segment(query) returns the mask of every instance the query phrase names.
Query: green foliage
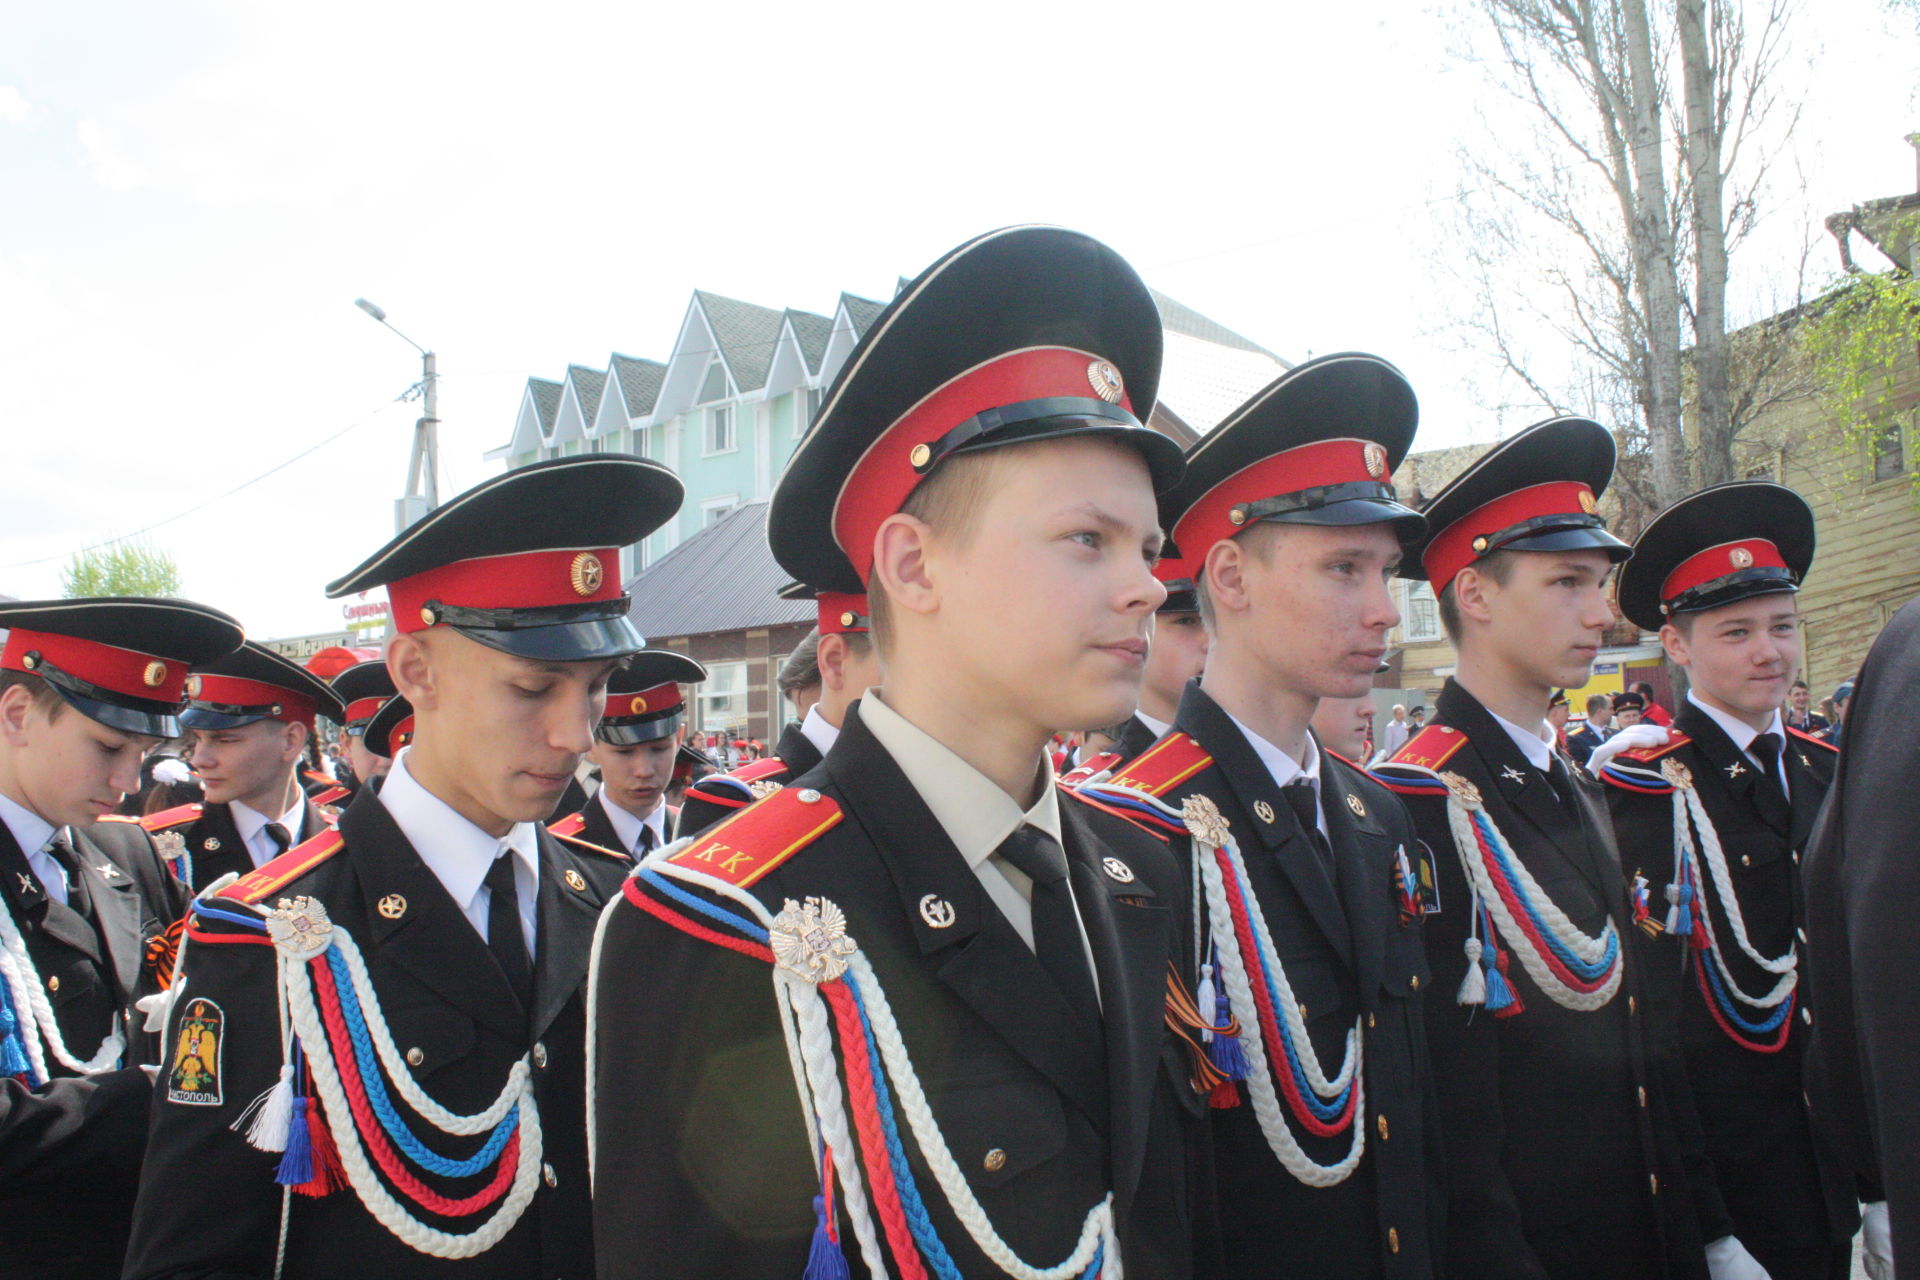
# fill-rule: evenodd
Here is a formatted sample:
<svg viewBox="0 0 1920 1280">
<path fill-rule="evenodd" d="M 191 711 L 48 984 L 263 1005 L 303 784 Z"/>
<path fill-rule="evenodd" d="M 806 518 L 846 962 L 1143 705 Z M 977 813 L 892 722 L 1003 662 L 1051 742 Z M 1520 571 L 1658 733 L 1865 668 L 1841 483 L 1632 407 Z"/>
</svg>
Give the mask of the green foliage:
<svg viewBox="0 0 1920 1280">
<path fill-rule="evenodd" d="M 1857 272 L 1849 275 L 1813 304 L 1803 330 L 1804 349 L 1812 363 L 1813 379 L 1843 435 L 1844 447 L 1852 458 L 1868 456 L 1871 441 L 1903 425 L 1892 396 L 1902 375 L 1911 376 L 1920 346 L 1920 280 L 1903 271 L 1883 273 Z M 1920 493 L 1920 469 L 1908 473 Z"/>
<path fill-rule="evenodd" d="M 102 596 L 139 596 L 166 597 L 180 595 L 182 582 L 178 567 L 170 554 L 144 539 L 110 544 L 77 552 L 61 572 L 61 592 L 67 598 Z"/>
</svg>

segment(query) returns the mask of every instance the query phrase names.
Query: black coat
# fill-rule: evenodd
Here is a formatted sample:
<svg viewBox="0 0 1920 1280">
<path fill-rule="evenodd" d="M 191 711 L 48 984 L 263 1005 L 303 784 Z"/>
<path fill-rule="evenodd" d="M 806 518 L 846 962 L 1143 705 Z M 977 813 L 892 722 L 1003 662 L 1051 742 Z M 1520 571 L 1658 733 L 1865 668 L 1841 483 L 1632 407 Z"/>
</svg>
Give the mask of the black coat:
<svg viewBox="0 0 1920 1280">
<path fill-rule="evenodd" d="M 460 1114 L 479 1111 L 498 1095 L 514 1062 L 530 1052 L 546 1163 L 552 1170 L 517 1225 L 489 1251 L 466 1261 L 444 1261 L 414 1250 L 379 1225 L 349 1188 L 318 1199 L 291 1195 L 284 1275 L 291 1277 L 501 1277 L 505 1280 L 589 1276 L 593 1267 L 585 1145 L 583 981 L 597 914 L 632 864 L 541 833 L 534 1011 L 528 1020 L 479 933 L 408 842 L 374 793 L 363 789 L 340 820 L 340 851 L 270 894 L 272 899 L 305 895 L 319 900 L 358 944 L 396 1044 L 421 1056 L 413 1071 L 424 1089 L 442 1105 Z M 225 1014 L 219 1106 L 169 1103 L 162 1073 L 126 1274 L 130 1277 L 261 1277 L 271 1275 L 283 1197 L 273 1178 L 278 1157 L 252 1148 L 231 1126 L 252 1100 L 273 1086 L 282 1058 L 273 948 L 246 943 L 261 933 L 201 914 L 182 959 L 185 987 L 168 1030 L 170 1045 L 194 1000 L 214 1001 Z M 447 1141 L 394 1094 L 396 1106 L 425 1143 L 457 1159 L 472 1152 L 472 1139 Z M 458 1198 L 486 1185 L 490 1170 L 470 1178 L 423 1177 L 435 1190 Z M 483 1216 L 450 1223 L 428 1217 L 435 1225 L 467 1233 Z M 397 917 L 375 909 L 393 894 L 405 900 Z"/>
<path fill-rule="evenodd" d="M 1739 1046 L 1715 1021 L 1694 969 L 1707 959 L 1683 938 L 1663 937 L 1643 946 L 1651 962 L 1643 985 L 1651 1015 L 1668 1023 L 1678 1041 L 1720 1195 L 1743 1243 L 1778 1250 L 1817 1250 L 1850 1240 L 1858 1225 L 1854 1180 L 1830 1145 L 1816 1137 L 1808 1111 L 1801 1059 L 1816 1012 L 1801 985 L 1784 1050 L 1765 1054 Z M 1831 780 L 1836 753 L 1826 745 L 1789 735 L 1784 756 L 1792 804 L 1785 813 L 1757 803 L 1757 768 L 1709 715 L 1687 701 L 1674 725 L 1692 741 L 1657 755 L 1684 764 L 1720 840 L 1750 942 L 1763 956 L 1781 956 L 1794 948 L 1803 920 L 1798 863 Z M 1653 911 L 1665 911 L 1664 889 L 1675 877 L 1673 796 L 1638 793 L 1618 784 L 1622 771 L 1609 771 L 1607 794 L 1624 868 L 1647 878 Z M 1778 979 L 1742 954 L 1711 884 L 1702 882 L 1714 929 L 1740 990 L 1756 995 L 1770 990 Z M 1772 1035 L 1745 1037 L 1771 1043 Z"/>
<path fill-rule="evenodd" d="M 1338 883 L 1330 882 L 1276 781 L 1233 720 L 1194 681 L 1183 695 L 1173 730 L 1193 737 L 1214 762 L 1161 796 L 1176 809 L 1191 794 L 1212 800 L 1239 841 L 1253 893 L 1265 915 L 1289 983 L 1306 1012 L 1309 1036 L 1327 1073 L 1337 1071 L 1355 1020 L 1364 1022 L 1364 1111 L 1356 1118 L 1369 1139 L 1366 1153 L 1350 1177 L 1333 1187 L 1311 1188 L 1294 1178 L 1275 1157 L 1244 1093 L 1238 1107 L 1210 1110 L 1214 1213 L 1201 1252 L 1219 1276 L 1431 1277 L 1442 1251 L 1445 1194 L 1438 1142 L 1438 1105 L 1428 1060 L 1419 990 L 1428 977 L 1419 925 L 1402 922 L 1395 891 L 1396 849 L 1415 842 L 1411 825 L 1397 797 L 1362 772 L 1322 749 L 1322 802 Z M 1295 1128 L 1295 1137 L 1315 1163 L 1334 1164 L 1348 1154 L 1350 1135 L 1321 1138 Z M 1189 841 L 1175 840 L 1186 883 L 1194 883 Z"/>
<path fill-rule="evenodd" d="M 70 1052 L 90 1058 L 120 1016 L 129 1033 L 124 1068 L 84 1079 L 57 1079 L 42 1094 L 8 1092 L 0 1170 L 0 1268 L 9 1276 L 94 1278 L 112 1274 L 126 1245 L 143 1142 L 148 1082 L 136 1065 L 157 1061 L 159 1040 L 142 1031 L 144 1016 L 133 1004 L 160 988 L 145 950 L 184 910 L 184 894 L 136 823 L 107 820 L 71 833 L 74 856 L 68 905 L 49 899 L 6 826 L 0 823 L 0 892 L 25 941 Z M 46 1064 L 54 1077 L 71 1076 L 49 1053 Z M 30 1011 L 18 1010 L 33 1036 Z"/>
<path fill-rule="evenodd" d="M 566 818 L 558 819 L 548 825 L 557 832 L 571 832 L 576 819 L 578 823 L 577 839 L 600 848 L 619 853 L 627 853 L 620 835 L 616 830 L 603 802 L 597 792 L 580 810 Z M 666 843 L 677 838 L 678 812 L 669 807 L 665 821 Z"/>
<path fill-rule="evenodd" d="M 744 790 L 728 781 L 732 774 L 706 777 L 688 788 L 675 823 L 675 838 L 695 835 L 737 811 L 749 797 Z M 750 770 L 755 781 L 767 781 L 785 785 L 816 767 L 821 761 L 821 754 L 797 723 L 788 725 L 777 742 L 772 755 L 734 772 Z"/>
<path fill-rule="evenodd" d="M 1847 713 L 1845 739 L 1829 794 L 1804 860 L 1808 924 L 1807 979 L 1817 1016 L 1805 1066 L 1816 1114 L 1859 1173 L 1862 1199 L 1888 1201 L 1897 1258 L 1920 1258 L 1920 1131 L 1915 1079 L 1920 1070 L 1920 1013 L 1912 976 L 1920 966 L 1920 930 L 1914 926 L 1920 897 L 1920 860 L 1914 856 L 1914 832 L 1920 826 L 1915 779 L 1920 777 L 1920 737 L 1913 732 L 1912 698 L 1920 683 L 1920 602 L 1906 604 L 1887 625 L 1869 653 Z"/>
<path fill-rule="evenodd" d="M 1174 1077 L 1187 1084 L 1162 1016 L 1180 881 L 1163 842 L 1062 796 L 1063 842 L 1104 1005 L 1104 1032 L 1083 1028 L 1032 952 L 997 908 L 893 759 L 853 713 L 827 759 L 768 805 L 816 788 L 844 817 L 751 888 L 775 912 L 787 898 L 825 897 L 845 910 L 849 931 L 877 971 L 936 1118 L 990 1220 L 1019 1256 L 1049 1266 L 1070 1254 L 1084 1216 L 1111 1187 L 1116 1197 L 1127 1275 L 1147 1280 L 1188 1274 L 1187 1164 Z M 807 1262 L 817 1184 L 766 963 L 691 937 L 634 907 L 616 907 L 605 921 L 596 961 L 596 1237 L 603 1277 L 797 1277 Z M 998 1275 L 954 1218 L 903 1122 L 908 1158 L 935 1227 L 965 1277 Z M 840 1230 L 854 1275 L 866 1274 L 844 1212 Z M 928 897 L 951 907 L 950 923 L 939 927 L 919 905 Z M 1133 872 L 1124 884 L 1101 866 L 1117 857 Z"/>
<path fill-rule="evenodd" d="M 1133 714 L 1120 727 L 1119 736 L 1111 750 L 1122 762 L 1133 759 L 1152 746 L 1159 736 L 1137 716 Z"/>
<path fill-rule="evenodd" d="M 190 867 L 192 894 L 196 895 L 224 874 L 245 875 L 255 869 L 251 855 L 240 835 L 229 805 L 224 803 L 200 803 L 185 807 L 192 811 L 164 824 L 147 819 L 142 824 L 150 833 L 175 833 L 181 837 Z M 305 801 L 300 829 L 289 833 L 293 846 L 318 835 L 326 825 L 326 819 L 312 800 Z"/>
<path fill-rule="evenodd" d="M 1425 940 L 1433 977 L 1427 988 L 1427 1034 L 1439 1091 L 1449 1183 L 1447 1272 L 1480 1280 L 1705 1276 L 1704 1239 L 1684 1166 L 1699 1144 L 1682 1082 L 1667 1078 L 1646 1023 L 1628 894 L 1599 786 L 1572 769 L 1576 804 L 1565 806 L 1500 725 L 1473 696 L 1449 679 L 1438 700 L 1429 736 L 1448 729 L 1469 740 L 1439 767 L 1477 786 L 1487 814 L 1545 893 L 1590 937 L 1611 917 L 1627 953 L 1622 988 L 1608 1004 L 1589 1013 L 1565 1009 L 1538 988 L 1515 959 L 1507 975 L 1526 1010 L 1506 1019 L 1457 1003 L 1472 915 L 1467 885 L 1441 796 L 1410 795 L 1406 806 L 1433 856 L 1442 911 L 1428 920 Z M 1406 759 L 1449 739 L 1415 736 L 1395 759 Z"/>
<path fill-rule="evenodd" d="M 1611 735 L 1594 729 L 1590 721 L 1582 719 L 1576 728 L 1568 730 L 1565 736 L 1568 754 L 1574 762 L 1584 768 L 1592 754 Z"/>
</svg>

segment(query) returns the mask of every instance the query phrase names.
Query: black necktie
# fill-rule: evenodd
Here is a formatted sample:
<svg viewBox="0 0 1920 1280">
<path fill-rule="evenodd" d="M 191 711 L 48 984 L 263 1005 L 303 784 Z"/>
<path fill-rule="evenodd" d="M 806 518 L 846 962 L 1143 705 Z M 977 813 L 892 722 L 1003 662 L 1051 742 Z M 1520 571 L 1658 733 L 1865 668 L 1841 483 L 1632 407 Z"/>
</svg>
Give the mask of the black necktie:
<svg viewBox="0 0 1920 1280">
<path fill-rule="evenodd" d="M 518 899 L 513 870 L 514 856 L 503 848 L 491 865 L 484 880 L 489 892 L 488 928 L 488 946 L 524 1010 L 532 1010 L 533 975 L 518 908 Z"/>
<path fill-rule="evenodd" d="M 1319 826 L 1317 789 L 1312 781 L 1303 777 L 1280 788 L 1329 883 L 1337 885 L 1335 864 L 1329 842 Z"/>
<path fill-rule="evenodd" d="M 90 895 L 79 870 L 75 852 L 66 838 L 64 829 L 52 838 L 46 848 L 47 853 L 60 867 L 67 892 L 67 906 L 83 917 L 91 917 Z"/>
<path fill-rule="evenodd" d="M 1756 781 L 1756 798 L 1763 815 L 1768 816 L 1775 826 L 1784 829 L 1791 821 L 1790 805 L 1780 777 L 1780 758 L 1784 743 L 1779 736 L 1769 732 L 1756 736 L 1748 747 L 1750 755 L 1760 763 L 1760 776 Z"/>
<path fill-rule="evenodd" d="M 1570 809 L 1575 808 L 1574 793 L 1574 784 L 1565 761 L 1556 753 L 1550 757 L 1545 776 L 1560 804 Z"/>
<path fill-rule="evenodd" d="M 643 822 L 641 828 L 639 836 L 635 843 L 634 852 L 636 859 L 642 859 L 654 850 L 656 841 L 654 830 L 650 824 Z"/>
<path fill-rule="evenodd" d="M 263 830 L 275 847 L 275 856 L 284 852 L 290 847 L 291 837 L 286 827 L 277 822 L 270 822 L 264 825 Z"/>
<path fill-rule="evenodd" d="M 999 846 L 995 853 L 1032 880 L 1031 907 L 1035 954 L 1073 1008 L 1093 1027 L 1100 1026 L 1100 1008 L 1068 882 L 1068 867 L 1062 847 L 1049 834 L 1024 823 Z"/>
</svg>

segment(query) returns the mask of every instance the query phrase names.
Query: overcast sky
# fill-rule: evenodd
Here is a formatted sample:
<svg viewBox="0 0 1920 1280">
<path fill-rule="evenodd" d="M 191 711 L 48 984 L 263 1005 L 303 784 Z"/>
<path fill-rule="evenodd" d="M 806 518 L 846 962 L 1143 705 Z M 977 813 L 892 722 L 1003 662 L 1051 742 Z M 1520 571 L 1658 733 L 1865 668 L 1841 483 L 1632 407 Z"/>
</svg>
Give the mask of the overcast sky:
<svg viewBox="0 0 1920 1280">
<path fill-rule="evenodd" d="M 1417 7 L 1189 3 L 1140 7 L 1046 4 L 607 5 L 475 6 L 339 0 L 326 6 L 225 2 L 11 3 L 0 17 L 0 594 L 52 596 L 69 553 L 199 507 L 151 534 L 181 562 L 187 594 L 232 611 L 260 638 L 330 629 L 341 615 L 320 589 L 388 538 L 417 406 L 393 403 L 418 373 L 417 355 L 350 305 L 364 294 L 440 357 L 446 494 L 494 473 L 482 452 L 507 440 L 524 380 L 622 353 L 664 357 L 694 287 L 764 304 L 827 311 L 842 288 L 878 298 L 960 239 L 1000 224 L 1043 220 L 1083 229 L 1115 245 L 1155 286 L 1291 359 L 1342 349 L 1374 350 L 1406 368 L 1423 400 L 1421 447 L 1492 439 L 1502 427 L 1473 397 L 1486 381 L 1431 332 L 1445 312 L 1431 226 L 1457 182 L 1452 156 L 1488 100 L 1474 66 L 1447 58 L 1446 15 Z M 1812 216 L 1914 187 L 1915 43 L 1868 0 L 1820 0 L 1801 41 L 1810 56 L 1802 134 Z M 224 492 L 283 463 L 284 468 L 228 498 Z"/>
</svg>

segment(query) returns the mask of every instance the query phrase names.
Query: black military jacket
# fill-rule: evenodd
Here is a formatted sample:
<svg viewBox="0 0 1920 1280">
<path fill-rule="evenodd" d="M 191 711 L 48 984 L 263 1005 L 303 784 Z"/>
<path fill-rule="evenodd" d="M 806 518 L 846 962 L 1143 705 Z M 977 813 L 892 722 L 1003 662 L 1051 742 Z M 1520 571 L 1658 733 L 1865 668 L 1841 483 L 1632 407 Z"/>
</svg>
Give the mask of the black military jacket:
<svg viewBox="0 0 1920 1280">
<path fill-rule="evenodd" d="M 1429 1068 L 1419 991 L 1428 976 L 1418 923 L 1403 922 L 1395 894 L 1396 849 L 1413 844 L 1412 827 L 1397 796 L 1321 747 L 1321 802 L 1337 872 L 1330 883 L 1282 791 L 1241 730 L 1195 680 L 1183 694 L 1172 733 L 1194 739 L 1213 763 L 1159 797 L 1177 809 L 1190 794 L 1208 797 L 1230 825 L 1323 1069 L 1332 1075 L 1343 1060 L 1345 1038 L 1358 1020 L 1364 1024 L 1364 1112 L 1355 1120 L 1367 1129 L 1368 1148 L 1354 1174 L 1331 1188 L 1309 1188 L 1278 1163 L 1241 1085 L 1241 1105 L 1211 1111 L 1213 1205 L 1199 1251 L 1211 1272 L 1224 1276 L 1268 1274 L 1276 1258 L 1286 1258 L 1286 1275 L 1432 1277 L 1441 1253 L 1444 1192 L 1437 1140 L 1437 1101 Z M 1352 1136 L 1318 1137 L 1296 1127 L 1293 1135 L 1316 1164 L 1335 1164 L 1347 1154 Z M 1187 884 L 1195 883 L 1191 844 L 1183 836 L 1173 842 Z M 1131 768 L 1120 766 L 1113 778 L 1125 786 Z M 1190 951 L 1191 925 L 1182 937 Z"/>
<path fill-rule="evenodd" d="M 816 767 L 822 755 L 797 724 L 790 724 L 783 732 L 771 755 L 720 777 L 772 782 L 785 785 Z M 740 787 L 709 777 L 697 782 L 686 791 L 674 828 L 676 838 L 695 835 L 735 812 L 749 797 Z"/>
<path fill-rule="evenodd" d="M 19 1170 L 0 1177 L 0 1268 L 10 1277 L 89 1277 L 113 1273 L 126 1244 L 142 1147 L 147 1081 L 137 1065 L 157 1061 L 159 1039 L 143 1031 L 144 1017 L 134 1002 L 159 990 L 157 969 L 147 961 L 147 943 L 160 937 L 184 910 L 184 892 L 160 861 L 146 835 L 132 822 L 109 820 L 69 832 L 73 851 L 68 904 L 50 899 L 6 826 L 0 822 L 0 893 L 27 946 L 69 1050 L 78 1058 L 92 1057 L 119 1015 L 128 1033 L 123 1069 L 61 1084 L 46 1101 L 22 1099 L 19 1125 L 7 1124 L 5 1164 Z M 76 1196 L 71 1178 L 85 1161 L 87 1193 Z M 47 1053 L 47 1067 L 56 1079 L 73 1074 Z M 28 1010 L 19 1010 L 27 1035 L 37 1035 Z"/>
<path fill-rule="evenodd" d="M 529 1055 L 544 1146 L 542 1184 L 517 1225 L 489 1251 L 463 1261 L 439 1260 L 405 1245 L 370 1215 L 350 1188 L 319 1198 L 291 1195 L 283 1274 L 289 1277 L 500 1277 L 504 1280 L 592 1276 L 593 1270 L 585 1141 L 583 986 L 590 942 L 599 912 L 632 863 L 541 833 L 533 1012 L 524 1014 L 486 944 L 371 791 L 363 790 L 340 819 L 338 852 L 272 891 L 270 900 L 305 895 L 318 899 L 358 944 L 392 1034 L 425 1090 L 443 1106 L 461 1115 L 479 1111 L 496 1098 L 516 1060 Z M 278 1156 L 256 1150 L 231 1127 L 253 1100 L 273 1086 L 282 1060 L 274 948 L 253 943 L 261 933 L 196 913 L 183 958 L 183 983 L 168 1030 L 170 1045 L 194 1002 L 213 1001 L 222 1013 L 225 1039 L 216 1106 L 169 1102 L 165 1071 L 158 1081 L 149 1149 L 125 1275 L 136 1280 L 152 1277 L 263 1277 L 273 1273 L 283 1193 L 273 1180 Z M 425 1144 L 456 1159 L 472 1153 L 473 1139 L 448 1140 L 395 1095 L 395 1106 Z M 422 1177 L 435 1190 L 454 1198 L 471 1195 L 489 1182 L 492 1168 L 468 1178 Z M 443 1229 L 470 1233 L 491 1213 L 450 1222 L 416 1209 L 415 1215 Z"/>
<path fill-rule="evenodd" d="M 1507 1018 L 1457 1003 L 1472 915 L 1468 888 L 1447 820 L 1445 796 L 1406 795 L 1419 838 L 1432 850 L 1441 907 L 1424 932 L 1433 979 L 1427 986 L 1427 1033 L 1439 1095 L 1449 1179 L 1447 1272 L 1483 1280 L 1705 1276 L 1703 1242 L 1728 1233 L 1722 1220 L 1703 1235 L 1685 1166 L 1699 1145 L 1683 1082 L 1664 1072 L 1648 1023 L 1627 889 L 1599 785 L 1570 767 L 1575 804 L 1566 806 L 1489 711 L 1451 679 L 1437 700 L 1434 720 L 1379 771 L 1392 779 L 1395 763 L 1426 757 L 1452 733 L 1468 739 L 1438 767 L 1475 785 L 1489 818 L 1548 897 L 1584 932 L 1595 937 L 1611 918 L 1626 954 L 1622 988 L 1608 1004 L 1589 1013 L 1565 1009 L 1539 989 L 1515 958 L 1506 974 L 1525 1011 Z"/>
<path fill-rule="evenodd" d="M 565 818 L 558 819 L 548 825 L 558 836 L 575 838 L 600 848 L 628 854 L 598 792 L 581 809 Z M 665 843 L 677 838 L 678 811 L 669 806 L 664 822 L 666 834 Z"/>
<path fill-rule="evenodd" d="M 765 804 L 802 804 L 809 789 L 840 808 L 843 818 L 751 888 L 776 913 L 785 900 L 821 896 L 838 905 L 883 986 L 935 1117 L 991 1223 L 1021 1258 L 1048 1267 L 1070 1255 L 1086 1214 L 1112 1189 L 1129 1277 L 1180 1277 L 1189 1274 L 1187 1163 L 1173 1074 L 1187 1084 L 1163 1017 L 1179 880 L 1164 842 L 1062 796 L 1063 841 L 1074 895 L 1093 953 L 1105 1026 L 1086 1028 L 949 840 L 900 767 L 853 713 L 825 761 Z M 596 959 L 596 1238 L 603 1280 L 798 1276 L 807 1265 L 817 1184 L 767 963 L 692 937 L 635 907 L 616 907 L 606 918 Z M 903 1122 L 903 1143 L 932 1222 L 964 1277 L 999 1275 L 954 1217 Z M 867 1274 L 844 1211 L 838 1229 L 854 1276 Z M 1102 866 L 1115 858 L 1129 879 Z"/>
<path fill-rule="evenodd" d="M 1159 736 L 1136 715 L 1132 715 L 1120 726 L 1120 734 L 1111 752 L 1123 761 L 1134 759 L 1152 745 Z"/>
<path fill-rule="evenodd" d="M 1716 1023 L 1694 968 L 1709 961 L 1684 938 L 1662 937 L 1647 947 L 1652 962 L 1644 986 L 1651 1013 L 1674 1027 L 1719 1191 L 1743 1243 L 1763 1242 L 1777 1249 L 1816 1249 L 1850 1240 L 1858 1226 L 1854 1178 L 1810 1121 L 1802 1068 L 1804 1047 L 1816 1016 L 1803 975 L 1784 1049 L 1764 1054 L 1740 1046 Z M 1804 922 L 1799 863 L 1832 777 L 1837 751 L 1825 743 L 1788 733 L 1783 758 L 1789 781 L 1790 808 L 1784 813 L 1760 804 L 1755 793 L 1759 771 L 1713 718 L 1689 701 L 1682 705 L 1674 726 L 1691 740 L 1682 745 L 1621 755 L 1602 771 L 1624 868 L 1647 878 L 1653 914 L 1665 913 L 1664 888 L 1675 879 L 1673 796 L 1630 791 L 1633 773 L 1648 773 L 1657 785 L 1659 763 L 1670 758 L 1684 765 L 1720 840 L 1750 943 L 1762 955 L 1777 958 L 1795 947 Z M 1758 996 L 1778 981 L 1741 952 L 1715 891 L 1705 879 L 1700 885 L 1725 960 L 1741 990 Z M 1746 1040 L 1772 1043 L 1774 1035 L 1748 1035 Z M 1741 1006 L 1743 1016 L 1755 1022 L 1758 1012 Z"/>
<path fill-rule="evenodd" d="M 1607 736 L 1594 729 L 1590 721 L 1582 719 L 1578 727 L 1566 732 L 1567 753 L 1574 762 L 1584 767 L 1594 750 L 1606 741 Z"/>
<path fill-rule="evenodd" d="M 191 871 L 191 893 L 196 895 L 224 874 L 246 875 L 254 869 L 252 858 L 239 832 L 229 804 L 220 803 L 196 803 L 147 817 L 141 825 L 152 834 L 171 833 L 181 836 Z M 292 847 L 316 836 L 327 824 L 327 818 L 310 798 L 305 802 L 299 831 L 289 833 Z"/>
</svg>

